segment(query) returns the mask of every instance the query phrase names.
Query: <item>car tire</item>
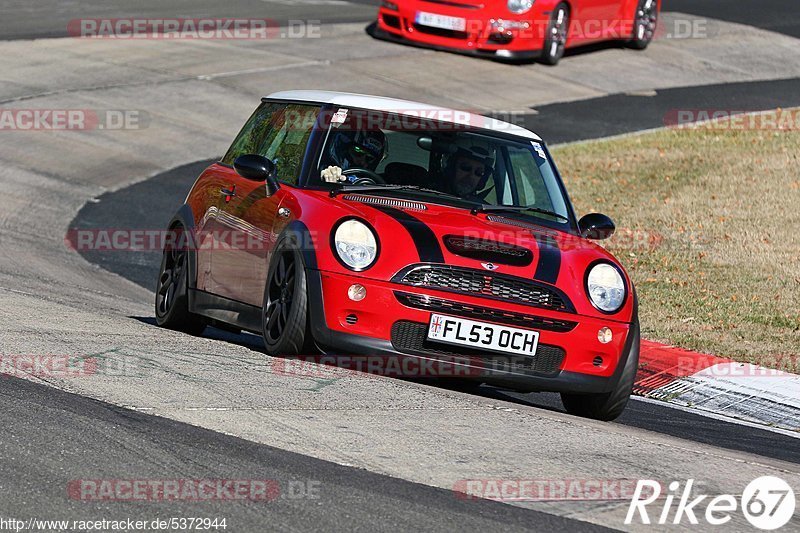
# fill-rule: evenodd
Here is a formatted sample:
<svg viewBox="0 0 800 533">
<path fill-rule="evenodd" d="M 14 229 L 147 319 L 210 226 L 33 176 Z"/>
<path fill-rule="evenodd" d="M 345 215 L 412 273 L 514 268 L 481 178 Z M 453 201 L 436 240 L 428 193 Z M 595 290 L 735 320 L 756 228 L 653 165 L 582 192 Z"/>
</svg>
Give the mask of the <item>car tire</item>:
<svg viewBox="0 0 800 533">
<path fill-rule="evenodd" d="M 628 46 L 633 49 L 644 50 L 650 43 L 653 39 L 656 29 L 658 13 L 657 10 L 657 0 L 639 0 L 634 16 L 633 25 L 633 32 L 630 41 L 628 41 Z"/>
<path fill-rule="evenodd" d="M 569 414 L 605 421 L 610 421 L 619 417 L 624 410 L 631 395 L 638 368 L 640 339 L 639 326 L 637 322 L 632 329 L 632 339 L 630 345 L 627 359 L 619 380 L 613 390 L 607 393 L 593 394 L 584 394 L 562 393 L 561 397 L 563 405 Z"/>
<path fill-rule="evenodd" d="M 545 64 L 553 66 L 557 64 L 564 54 L 567 40 L 570 20 L 569 15 L 569 9 L 566 3 L 561 2 L 553 10 L 548 24 L 541 56 L 540 61 Z"/>
<path fill-rule="evenodd" d="M 157 324 L 162 327 L 180 331 L 194 335 L 199 335 L 203 332 L 207 325 L 204 318 L 189 311 L 188 300 L 188 293 L 189 255 L 185 247 L 179 245 L 179 235 L 183 234 L 184 230 L 179 224 L 170 230 L 170 238 L 164 248 L 155 295 L 155 315 Z"/>
<path fill-rule="evenodd" d="M 271 259 L 266 282 L 262 310 L 262 334 L 267 354 L 274 356 L 287 356 L 302 355 L 310 349 L 312 342 L 309 324 L 308 289 L 305 269 L 300 252 L 289 244 L 287 240 L 282 240 L 277 245 Z"/>
</svg>

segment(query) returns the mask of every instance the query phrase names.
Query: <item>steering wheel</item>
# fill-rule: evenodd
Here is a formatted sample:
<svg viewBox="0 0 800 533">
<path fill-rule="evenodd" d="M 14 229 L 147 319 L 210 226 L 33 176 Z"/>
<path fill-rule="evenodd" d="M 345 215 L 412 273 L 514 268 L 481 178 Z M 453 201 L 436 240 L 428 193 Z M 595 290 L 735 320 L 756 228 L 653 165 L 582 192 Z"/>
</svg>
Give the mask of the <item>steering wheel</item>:
<svg viewBox="0 0 800 533">
<path fill-rule="evenodd" d="M 342 172 L 343 177 L 344 176 L 363 174 L 366 176 L 356 178 L 352 183 L 356 185 L 363 185 L 380 184 L 385 185 L 386 183 L 383 177 L 371 170 L 362 168 L 352 168 Z"/>
</svg>

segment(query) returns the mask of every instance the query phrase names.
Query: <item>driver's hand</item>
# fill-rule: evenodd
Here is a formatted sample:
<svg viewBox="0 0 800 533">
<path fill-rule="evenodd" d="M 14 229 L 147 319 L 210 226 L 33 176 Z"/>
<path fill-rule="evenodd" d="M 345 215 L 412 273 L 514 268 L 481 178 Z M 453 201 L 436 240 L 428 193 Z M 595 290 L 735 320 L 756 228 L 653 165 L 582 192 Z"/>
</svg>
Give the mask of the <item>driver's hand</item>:
<svg viewBox="0 0 800 533">
<path fill-rule="evenodd" d="M 325 182 L 332 183 L 337 183 L 345 180 L 347 178 L 342 175 L 342 169 L 337 166 L 330 166 L 321 171 L 321 177 Z"/>
</svg>

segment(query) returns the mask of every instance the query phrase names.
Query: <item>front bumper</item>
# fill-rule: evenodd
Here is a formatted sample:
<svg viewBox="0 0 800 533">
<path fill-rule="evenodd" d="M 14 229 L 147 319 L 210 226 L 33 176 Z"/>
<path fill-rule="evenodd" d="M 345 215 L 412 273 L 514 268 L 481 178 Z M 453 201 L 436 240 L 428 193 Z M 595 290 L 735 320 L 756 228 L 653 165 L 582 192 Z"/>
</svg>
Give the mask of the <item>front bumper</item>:
<svg viewBox="0 0 800 533">
<path fill-rule="evenodd" d="M 372 32 L 374 37 L 400 43 L 506 61 L 529 61 L 540 57 L 544 42 L 544 36 L 538 24 L 525 21 L 526 28 L 507 29 L 492 23 L 494 19 L 478 17 L 472 12 L 438 6 L 436 10 L 445 15 L 467 18 L 467 29 L 462 32 L 443 30 L 421 26 L 414 22 L 416 12 L 414 8 L 402 8 L 398 11 L 392 11 L 382 7 L 379 11 L 377 22 Z M 535 14 L 530 13 L 525 15 L 528 20 Z"/>
<path fill-rule="evenodd" d="M 533 308 L 523 305 L 500 303 L 466 295 L 448 293 L 382 281 L 372 280 L 345 274 L 307 270 L 312 333 L 315 341 L 324 352 L 344 355 L 397 356 L 449 362 L 458 377 L 526 391 L 588 392 L 607 392 L 615 386 L 630 351 L 630 324 Z M 519 327 L 519 317 L 537 320 L 540 325 L 532 328 L 540 332 L 539 347 L 535 358 L 491 354 L 429 342 L 425 337 L 432 312 L 475 319 Z M 347 290 L 354 282 L 366 287 L 367 297 L 358 303 L 347 298 Z M 611 343 L 601 344 L 596 335 L 601 327 L 610 327 L 614 335 Z M 450 310 L 443 310 L 418 305 L 421 301 L 447 304 Z M 487 318 L 476 318 L 474 312 L 477 308 L 488 313 Z"/>
</svg>

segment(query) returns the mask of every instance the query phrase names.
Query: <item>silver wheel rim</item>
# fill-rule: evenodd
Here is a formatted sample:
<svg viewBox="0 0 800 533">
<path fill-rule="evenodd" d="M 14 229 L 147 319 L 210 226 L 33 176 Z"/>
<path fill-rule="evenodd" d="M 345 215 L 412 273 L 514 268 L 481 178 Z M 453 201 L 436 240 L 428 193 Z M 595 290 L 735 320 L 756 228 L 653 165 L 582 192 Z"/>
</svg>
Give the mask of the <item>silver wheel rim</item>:
<svg viewBox="0 0 800 533">
<path fill-rule="evenodd" d="M 657 20 L 656 5 L 655 0 L 643 0 L 639 5 L 636 16 L 636 39 L 640 41 L 649 41 L 654 37 Z"/>
<path fill-rule="evenodd" d="M 552 57 L 559 57 L 563 52 L 566 43 L 568 30 L 568 19 L 566 11 L 564 8 L 559 8 L 550 31 L 550 43 L 549 55 Z"/>
</svg>

